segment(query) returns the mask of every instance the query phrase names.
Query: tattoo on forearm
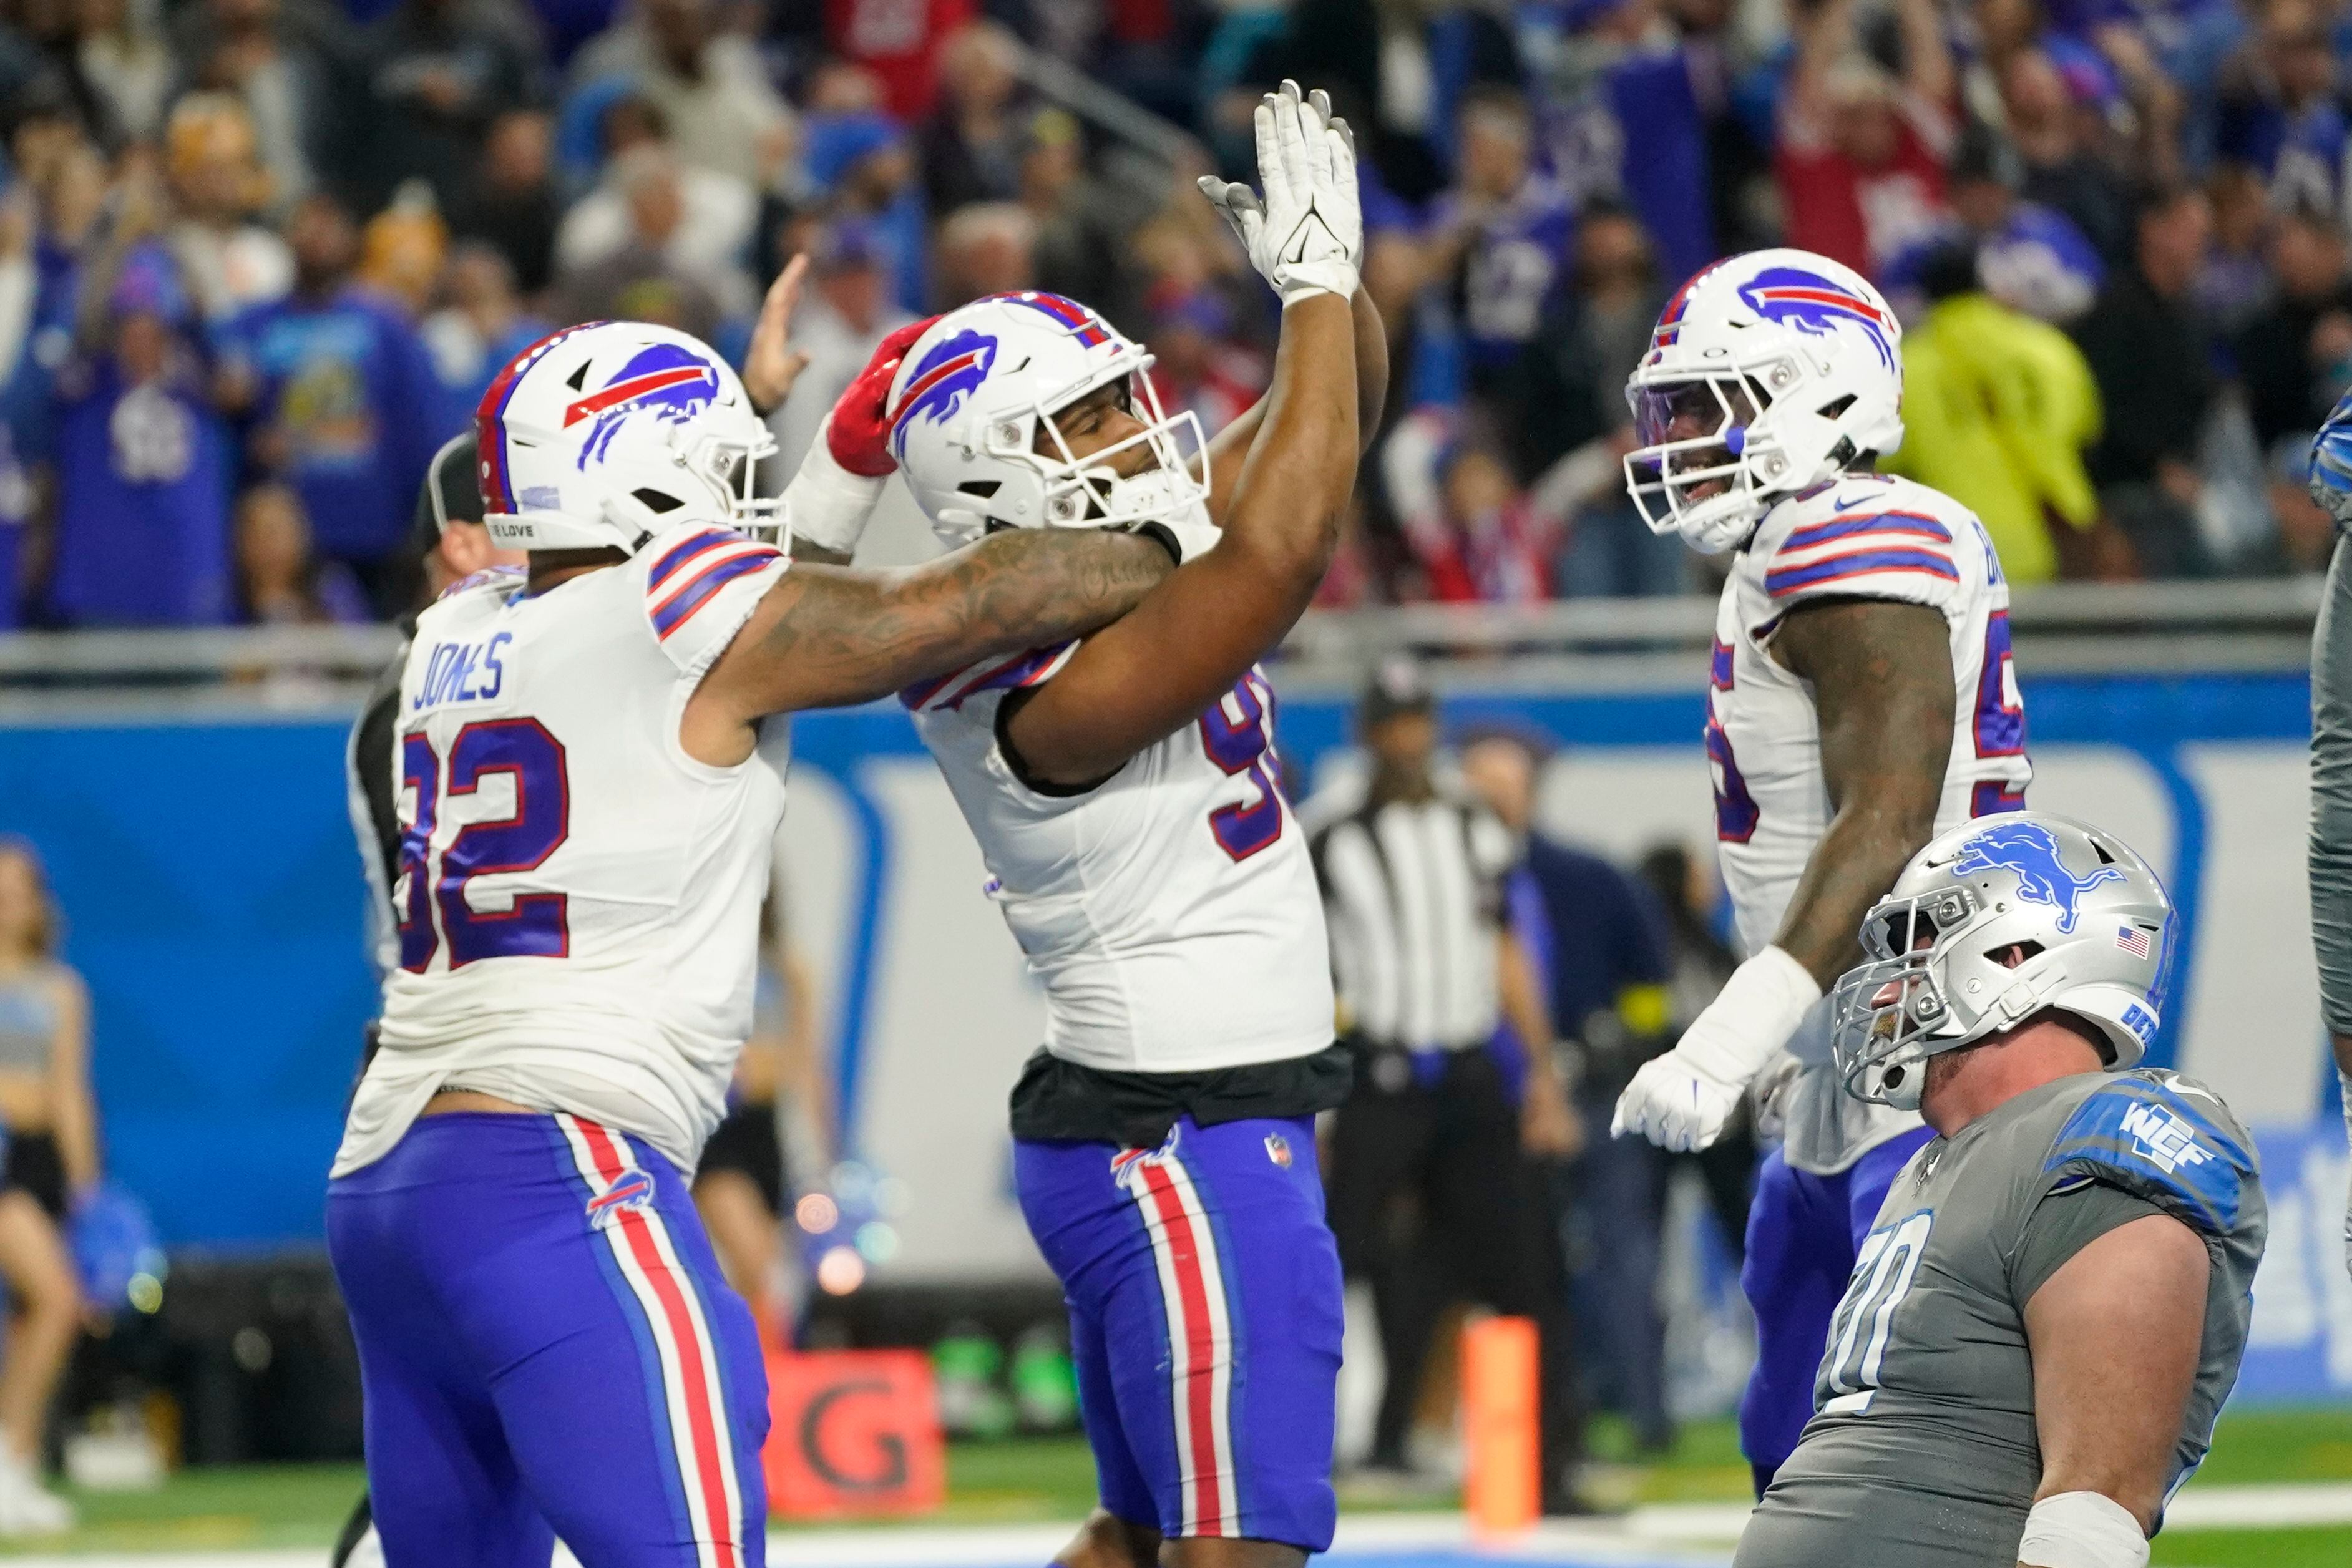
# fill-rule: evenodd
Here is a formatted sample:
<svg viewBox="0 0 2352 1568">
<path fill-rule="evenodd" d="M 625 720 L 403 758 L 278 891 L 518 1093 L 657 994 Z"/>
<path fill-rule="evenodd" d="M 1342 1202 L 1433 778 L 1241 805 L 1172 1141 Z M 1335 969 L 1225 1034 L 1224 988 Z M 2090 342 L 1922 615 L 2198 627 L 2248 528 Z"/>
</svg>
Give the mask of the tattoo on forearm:
<svg viewBox="0 0 2352 1568">
<path fill-rule="evenodd" d="M 1093 630 L 1126 612 L 1172 568 L 1166 552 L 1149 539 L 1094 530 L 1038 530 L 1001 534 L 908 574 L 891 578 L 808 570 L 801 596 L 769 628 L 759 649 L 763 662 L 793 672 L 794 685 L 822 690 L 830 701 L 855 701 L 897 689 L 909 682 L 995 653 L 1053 643 Z"/>
<path fill-rule="evenodd" d="M 1867 601 L 1822 603 L 1791 612 L 1777 645 L 1788 667 L 1813 683 L 1820 722 L 1822 765 L 1833 816 L 1828 831 L 1811 857 L 1783 923 L 1778 944 L 1826 984 L 1859 957 L 1856 932 L 1870 906 L 1887 891 L 1906 862 L 1931 838 L 1954 739 L 1957 693 L 1946 624 L 1940 612 L 1924 606 Z"/>
</svg>

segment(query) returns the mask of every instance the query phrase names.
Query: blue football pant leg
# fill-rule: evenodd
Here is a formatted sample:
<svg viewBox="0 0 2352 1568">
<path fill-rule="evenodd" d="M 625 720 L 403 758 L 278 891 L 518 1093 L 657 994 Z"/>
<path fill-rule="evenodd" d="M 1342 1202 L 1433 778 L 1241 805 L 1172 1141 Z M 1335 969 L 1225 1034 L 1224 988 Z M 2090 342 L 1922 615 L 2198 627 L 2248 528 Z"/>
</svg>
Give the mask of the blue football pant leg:
<svg viewBox="0 0 2352 1568">
<path fill-rule="evenodd" d="M 1763 1161 L 1748 1227 L 1741 1285 L 1754 1314 L 1758 1343 L 1757 1361 L 1739 1408 L 1741 1449 L 1755 1469 L 1759 1491 L 1794 1449 L 1813 1408 L 1813 1387 L 1834 1312 L 1847 1285 L 1854 1255 L 1843 1197 L 1842 1177 L 1823 1177 L 1794 1170 L 1777 1148 Z"/>
<path fill-rule="evenodd" d="M 1082 1423 L 1096 1466 L 1101 1507 L 1125 1523 L 1158 1531 L 1160 1527 L 1160 1515 L 1151 1487 L 1141 1471 L 1119 1416 L 1108 1333 L 1101 1312 L 1090 1296 L 1074 1292 L 1066 1294 Z"/>
</svg>

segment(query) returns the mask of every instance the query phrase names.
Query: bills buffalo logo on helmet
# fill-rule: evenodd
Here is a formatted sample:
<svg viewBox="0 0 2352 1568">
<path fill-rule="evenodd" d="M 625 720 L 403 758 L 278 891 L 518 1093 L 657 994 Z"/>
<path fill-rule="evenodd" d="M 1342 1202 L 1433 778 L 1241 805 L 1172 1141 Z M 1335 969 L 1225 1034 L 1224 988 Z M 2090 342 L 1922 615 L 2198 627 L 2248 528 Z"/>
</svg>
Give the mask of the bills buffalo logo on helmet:
<svg viewBox="0 0 2352 1568">
<path fill-rule="evenodd" d="M 917 417 L 940 424 L 956 413 L 965 399 L 983 384 L 996 360 L 998 346 L 996 338 L 973 330 L 960 331 L 933 347 L 919 363 L 897 407 L 890 412 L 891 441 L 898 455 L 903 458 L 907 431 Z"/>
<path fill-rule="evenodd" d="M 720 389 L 716 367 L 680 345 L 656 342 L 636 352 L 604 387 L 580 396 L 565 407 L 563 423 L 567 429 L 585 419 L 595 422 L 581 449 L 580 465 L 583 469 L 591 459 L 601 461 L 608 445 L 627 419 L 638 413 L 680 423 L 709 407 Z"/>
<path fill-rule="evenodd" d="M 1819 336 L 1830 336 L 1843 330 L 1857 328 L 1867 335 L 1885 365 L 1895 365 L 1893 340 L 1889 334 L 1890 319 L 1885 310 L 1826 277 L 1799 267 L 1767 267 L 1738 289 L 1740 298 L 1764 319 Z"/>
</svg>

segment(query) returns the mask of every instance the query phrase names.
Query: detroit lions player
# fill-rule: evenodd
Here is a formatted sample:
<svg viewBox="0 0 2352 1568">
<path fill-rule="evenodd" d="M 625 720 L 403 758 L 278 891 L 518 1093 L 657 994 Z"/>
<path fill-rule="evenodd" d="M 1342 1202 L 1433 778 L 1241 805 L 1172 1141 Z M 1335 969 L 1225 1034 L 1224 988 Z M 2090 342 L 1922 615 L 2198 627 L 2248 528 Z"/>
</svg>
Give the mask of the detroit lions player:
<svg viewBox="0 0 2352 1568">
<path fill-rule="evenodd" d="M 1040 528 L 1164 529 L 1197 558 L 1126 621 L 1077 643 L 1060 639 L 909 686 L 902 695 L 981 845 L 995 897 L 1047 996 L 1046 1038 L 1013 1093 L 1016 1187 L 1033 1235 L 1066 1290 L 1081 1400 L 1104 1505 L 1058 1561 L 1092 1567 L 1286 1568 L 1329 1546 L 1336 1511 L 1329 1463 L 1340 1333 L 1340 1280 L 1317 1172 L 1313 1115 L 1345 1096 L 1350 1068 L 1336 1048 L 1326 936 L 1306 841 L 1276 783 L 1270 688 L 1253 664 L 1298 617 L 1320 580 L 1387 376 L 1380 321 L 1356 281 L 1360 236 L 1352 153 L 1321 99 L 1287 84 L 1255 113 L 1264 205 L 1244 187 L 1205 184 L 1284 301 L 1274 382 L 1265 400 L 1202 449 L 1192 415 L 1164 416 L 1145 377 L 1152 358 L 1084 305 L 1045 293 L 995 297 L 950 313 L 920 332 L 887 389 L 855 390 L 832 414 L 835 431 L 880 428 L 910 489 L 944 539 Z"/>
<path fill-rule="evenodd" d="M 1673 296 L 1627 388 L 1643 446 L 1626 456 L 1627 486 L 1654 528 L 1732 558 L 1717 619 L 1705 742 L 1714 777 L 1719 855 L 1748 959 L 1669 1053 L 1643 1066 L 1620 1098 L 1613 1127 L 1681 1151 L 1713 1144 L 1745 1092 L 1788 1047 L 1802 1062 L 1764 1107 L 1785 1121 L 1785 1145 L 1765 1162 L 1749 1225 L 1743 1285 L 1759 1321 L 1759 1359 L 1741 1408 L 1742 1444 L 1761 1489 L 1798 1439 L 1829 1317 L 1887 1184 L 1926 1134 L 1916 1116 L 1839 1094 L 1822 1031 L 1822 990 L 1851 963 L 1859 919 L 1929 838 L 1974 816 L 2018 807 L 2029 778 L 2023 714 L 2010 658 L 2007 589 L 1991 542 L 1973 514 L 1939 492 L 1870 471 L 1901 440 L 1899 326 L 1878 292 L 1845 267 L 1802 251 L 1767 249 L 1702 270 Z"/>
<path fill-rule="evenodd" d="M 2348 1136 L 2352 1136 L 2352 551 L 2344 544 L 2343 532 L 2352 522 L 2352 392 L 2347 392 L 2332 411 L 2314 442 L 2307 483 L 2312 498 L 2336 519 L 2338 530 L 2315 633 L 2311 664 L 2313 693 L 2312 801 L 2308 871 L 2322 1009 L 2337 1065 Z M 2352 1212 L 2347 1212 L 2345 1233 L 2347 1268 L 2352 1268 Z"/>
<path fill-rule="evenodd" d="M 521 353 L 492 382 L 477 413 L 480 479 L 493 539 L 529 552 L 528 570 L 485 572 L 454 588 L 421 617 L 401 688 L 394 761 L 400 808 L 398 967 L 386 983 L 381 1047 L 356 1092 L 329 1191 L 329 1242 L 362 1360 L 371 1497 L 389 1563 L 543 1568 L 558 1534 L 588 1564 L 736 1568 L 763 1560 L 764 1380 L 750 1312 L 724 1284 L 686 1188 L 749 1027 L 759 908 L 783 800 L 784 729 L 767 716 L 879 695 L 938 671 L 1095 628 L 1134 604 L 1170 566 L 1154 542 L 1105 533 L 1021 533 L 894 575 L 795 564 L 746 530 L 775 523 L 780 503 L 752 494 L 757 461 L 772 445 L 736 375 L 705 344 L 665 328 L 609 321 L 559 331 Z M 782 500 L 786 519 L 825 532 L 845 481 L 822 455 Z"/>
<path fill-rule="evenodd" d="M 1818 1364 L 1817 1412 L 1748 1522 L 1735 1568 L 2144 1568 L 2165 1504 L 2202 1459 L 2247 1342 L 2251 1283 L 2265 1241 L 2265 1208 L 2250 1138 L 2215 1093 L 2189 1078 L 2138 1065 L 2160 1019 L 2175 912 L 2141 857 L 2103 830 L 2062 817 L 2020 811 L 1947 832 L 1915 859 L 1861 927 L 1866 958 L 1836 984 L 1832 1050 L 1845 1089 L 1865 1100 L 1920 1109 L 1937 1135 L 1905 1167 L 1875 1216 Z"/>
</svg>

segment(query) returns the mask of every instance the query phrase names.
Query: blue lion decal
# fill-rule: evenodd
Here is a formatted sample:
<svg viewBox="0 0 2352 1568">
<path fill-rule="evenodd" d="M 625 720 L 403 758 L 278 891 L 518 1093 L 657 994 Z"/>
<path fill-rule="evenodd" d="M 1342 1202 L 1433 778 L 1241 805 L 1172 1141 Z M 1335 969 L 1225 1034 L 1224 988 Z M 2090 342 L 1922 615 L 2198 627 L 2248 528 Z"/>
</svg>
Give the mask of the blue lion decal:
<svg viewBox="0 0 2352 1568">
<path fill-rule="evenodd" d="M 680 423 L 710 406 L 720 386 L 718 372 L 709 362 L 677 344 L 656 343 L 633 355 L 609 384 L 568 404 L 563 421 L 567 427 L 586 417 L 595 420 L 577 464 L 583 470 L 591 460 L 602 461 L 614 437 L 632 415 L 642 413 Z"/>
<path fill-rule="evenodd" d="M 1986 829 L 1966 843 L 1951 869 L 1956 880 L 2000 868 L 2016 876 L 2020 902 L 2052 907 L 2059 912 L 2057 930 L 2070 935 L 2075 928 L 2082 896 L 2106 882 L 2126 880 L 2123 871 L 2106 864 L 2087 875 L 2078 877 L 2064 865 L 2056 841 L 2047 829 L 2032 821 L 2011 821 Z"/>
<path fill-rule="evenodd" d="M 890 414 L 892 449 L 903 459 L 907 429 L 918 415 L 934 423 L 941 423 L 953 415 L 965 399 L 985 382 L 997 354 L 997 339 L 974 329 L 958 332 L 936 345 L 919 361 L 897 408 Z"/>
<path fill-rule="evenodd" d="M 1895 364 L 1890 320 L 1886 312 L 1844 287 L 1820 274 L 1794 267 L 1769 267 L 1737 290 L 1744 302 L 1766 319 L 1819 336 L 1832 336 L 1844 327 L 1858 328 L 1868 336 L 1883 362 L 1891 370 Z"/>
</svg>

